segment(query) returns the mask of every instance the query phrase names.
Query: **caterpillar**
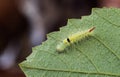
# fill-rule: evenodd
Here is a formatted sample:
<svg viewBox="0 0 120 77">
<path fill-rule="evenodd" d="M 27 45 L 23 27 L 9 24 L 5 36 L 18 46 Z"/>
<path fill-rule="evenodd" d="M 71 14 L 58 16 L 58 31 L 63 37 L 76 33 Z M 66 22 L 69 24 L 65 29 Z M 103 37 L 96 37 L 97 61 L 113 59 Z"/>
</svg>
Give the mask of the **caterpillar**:
<svg viewBox="0 0 120 77">
<path fill-rule="evenodd" d="M 77 42 L 82 40 L 87 37 L 91 36 L 93 31 L 95 28 L 96 27 L 93 27 L 87 30 L 75 33 L 65 39 L 59 44 L 57 45 L 56 49 L 58 53 L 59 53 L 63 52 L 66 48 Z"/>
</svg>

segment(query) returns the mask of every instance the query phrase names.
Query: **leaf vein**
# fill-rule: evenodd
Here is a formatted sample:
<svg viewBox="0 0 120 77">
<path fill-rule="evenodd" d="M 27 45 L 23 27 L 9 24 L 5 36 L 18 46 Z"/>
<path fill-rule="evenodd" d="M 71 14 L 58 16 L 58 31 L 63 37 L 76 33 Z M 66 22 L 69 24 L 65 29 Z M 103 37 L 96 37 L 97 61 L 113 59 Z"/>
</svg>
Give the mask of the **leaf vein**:
<svg viewBox="0 0 120 77">
<path fill-rule="evenodd" d="M 120 27 L 120 25 L 117 25 L 111 22 L 102 16 L 100 15 L 95 11 L 94 11 L 96 14 L 97 15 L 109 23 L 117 27 Z"/>
<path fill-rule="evenodd" d="M 120 58 L 115 52 L 115 51 L 108 46 L 100 39 L 95 36 L 92 36 L 102 44 L 111 52 L 120 60 Z"/>
<path fill-rule="evenodd" d="M 91 60 L 89 56 L 83 53 L 83 51 L 77 48 L 76 49 L 82 53 L 91 63 L 93 65 L 97 72 L 101 72 L 99 70 L 92 60 Z"/>
</svg>

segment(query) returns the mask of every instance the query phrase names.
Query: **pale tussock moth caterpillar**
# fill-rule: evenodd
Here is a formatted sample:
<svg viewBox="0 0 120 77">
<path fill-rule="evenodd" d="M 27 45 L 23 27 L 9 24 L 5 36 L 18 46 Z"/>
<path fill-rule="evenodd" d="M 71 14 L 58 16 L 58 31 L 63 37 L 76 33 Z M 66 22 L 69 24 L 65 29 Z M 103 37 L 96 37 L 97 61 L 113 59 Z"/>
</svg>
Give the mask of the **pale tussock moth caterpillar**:
<svg viewBox="0 0 120 77">
<path fill-rule="evenodd" d="M 59 45 L 58 43 L 56 50 L 57 48 L 57 52 L 61 53 L 62 52 L 68 47 L 73 44 L 79 41 L 80 41 L 85 38 L 91 36 L 93 31 L 95 28 L 96 27 L 93 27 L 87 30 L 75 33 L 70 36 L 62 41 Z"/>
</svg>

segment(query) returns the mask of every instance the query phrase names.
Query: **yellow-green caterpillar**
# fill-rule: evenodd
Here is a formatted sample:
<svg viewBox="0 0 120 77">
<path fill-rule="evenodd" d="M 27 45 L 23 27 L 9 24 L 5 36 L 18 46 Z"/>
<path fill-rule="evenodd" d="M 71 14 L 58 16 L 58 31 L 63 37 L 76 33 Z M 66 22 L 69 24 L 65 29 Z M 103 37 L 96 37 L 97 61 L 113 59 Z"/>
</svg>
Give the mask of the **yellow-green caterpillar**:
<svg viewBox="0 0 120 77">
<path fill-rule="evenodd" d="M 89 36 L 91 36 L 92 32 L 95 28 L 96 27 L 93 27 L 85 31 L 74 33 L 76 34 L 73 34 L 67 38 L 63 40 L 59 45 L 58 43 L 56 50 L 57 48 L 57 52 L 61 53 L 62 52 L 68 47 L 73 44 L 79 41 L 80 41 L 85 38 Z"/>
</svg>

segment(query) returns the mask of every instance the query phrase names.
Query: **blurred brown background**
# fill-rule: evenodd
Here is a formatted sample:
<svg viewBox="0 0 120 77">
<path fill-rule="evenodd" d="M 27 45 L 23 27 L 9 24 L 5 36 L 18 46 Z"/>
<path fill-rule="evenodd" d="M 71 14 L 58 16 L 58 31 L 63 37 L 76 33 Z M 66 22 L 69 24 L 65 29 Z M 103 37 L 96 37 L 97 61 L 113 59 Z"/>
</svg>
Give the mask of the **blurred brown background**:
<svg viewBox="0 0 120 77">
<path fill-rule="evenodd" d="M 35 7 L 39 9 L 39 8 L 42 10 L 38 13 L 42 13 L 39 15 L 43 15 L 44 19 L 43 18 L 45 24 L 44 28 L 46 28 L 47 32 L 45 33 L 48 33 L 55 30 L 58 30 L 60 26 L 64 26 L 67 22 L 67 19 L 70 18 L 79 18 L 83 15 L 87 15 L 90 14 L 91 10 L 91 8 L 96 7 L 120 7 L 120 0 L 37 0 L 38 1 L 37 4 L 38 2 L 39 7 Z M 17 0 L 18 1 L 17 3 L 16 1 L 16 0 L 2 0 L 0 2 L 0 34 L 2 37 L 1 36 L 0 40 L 3 40 L 2 41 L 0 45 L 0 50 L 4 50 L 3 49 L 7 43 L 7 41 L 8 41 L 17 37 L 17 39 L 21 38 L 21 37 L 24 32 L 26 36 L 27 34 L 27 30 L 29 33 L 29 29 L 28 31 L 27 28 L 30 22 L 27 22 L 27 20 L 24 15 L 25 14 L 21 14 L 21 11 L 19 11 L 19 3 L 19 0 Z M 23 73 L 17 65 L 17 64 L 12 67 L 12 68 L 5 70 L 0 70 L 0 77 L 25 77 L 24 73 Z M 27 55 L 17 57 L 20 59 L 16 61 L 19 62 L 25 59 L 21 59 Z M 26 42 L 26 38 L 22 40 L 25 40 Z M 33 2 L 36 1 L 36 0 L 34 0 L 33 1 Z M 13 26 L 8 26 L 11 25 Z M 2 27 L 1 25 L 2 23 Z M 0 53 L 2 53 L 1 51 Z M 12 25 L 13 24 L 15 25 Z M 21 25 L 23 26 L 20 26 Z"/>
</svg>

